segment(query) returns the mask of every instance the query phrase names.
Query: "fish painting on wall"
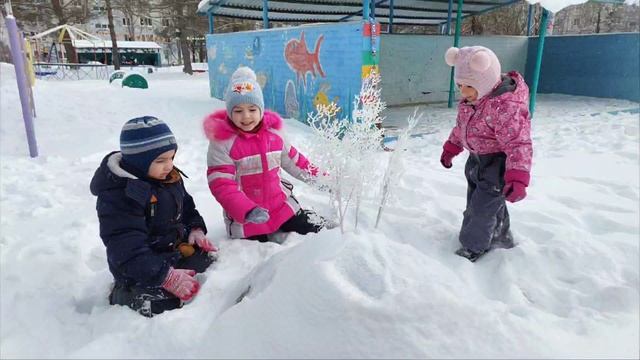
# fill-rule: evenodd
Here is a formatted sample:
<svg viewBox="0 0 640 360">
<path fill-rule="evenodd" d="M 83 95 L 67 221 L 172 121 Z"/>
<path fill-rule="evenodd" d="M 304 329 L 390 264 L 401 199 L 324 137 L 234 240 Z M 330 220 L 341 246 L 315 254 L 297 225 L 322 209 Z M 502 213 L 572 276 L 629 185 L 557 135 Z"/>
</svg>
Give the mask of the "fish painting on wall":
<svg viewBox="0 0 640 360">
<path fill-rule="evenodd" d="M 310 73 L 312 78 L 314 78 L 318 75 L 326 77 L 320 62 L 319 55 L 321 45 L 324 39 L 324 35 L 320 35 L 316 41 L 314 51 L 310 53 L 307 47 L 304 31 L 302 31 L 299 39 L 291 39 L 285 44 L 284 53 L 284 57 L 286 62 L 290 68 L 296 75 L 296 79 L 300 82 L 301 79 L 306 90 L 307 80 L 307 73 Z"/>
<path fill-rule="evenodd" d="M 336 96 L 332 99 L 329 98 L 329 92 L 331 88 L 331 85 L 327 83 L 322 83 L 324 84 L 320 84 L 319 89 L 315 96 L 313 100 L 313 104 L 316 109 L 320 105 L 327 106 L 334 102 L 337 106 L 339 102 L 339 97 Z"/>
</svg>

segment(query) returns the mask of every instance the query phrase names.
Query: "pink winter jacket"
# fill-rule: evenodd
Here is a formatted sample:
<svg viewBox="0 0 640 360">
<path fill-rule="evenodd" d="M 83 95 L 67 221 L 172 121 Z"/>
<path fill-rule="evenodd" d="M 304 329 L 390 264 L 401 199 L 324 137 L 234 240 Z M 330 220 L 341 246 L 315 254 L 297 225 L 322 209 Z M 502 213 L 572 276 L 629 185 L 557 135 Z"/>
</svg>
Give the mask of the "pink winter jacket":
<svg viewBox="0 0 640 360">
<path fill-rule="evenodd" d="M 459 152 L 464 148 L 473 153 L 484 154 L 502 152 L 506 153 L 506 171 L 505 178 L 515 175 L 528 185 L 533 153 L 531 140 L 530 117 L 528 108 L 529 98 L 529 90 L 522 76 L 515 70 L 506 74 L 515 81 L 516 90 L 506 92 L 494 97 L 487 95 L 474 104 L 461 100 L 458 106 L 456 125 L 452 130 L 445 148 L 454 153 Z M 449 143 L 455 145 L 453 149 Z"/>
<path fill-rule="evenodd" d="M 246 133 L 234 126 L 227 116 L 226 110 L 222 109 L 207 116 L 204 121 L 204 131 L 210 141 L 207 158 L 208 166 L 207 172 L 209 187 L 212 193 L 224 210 L 224 218 L 230 238 L 244 238 L 256 235 L 273 233 L 299 210 L 300 206 L 291 193 L 292 185 L 279 177 L 281 168 L 301 181 L 309 181 L 317 171 L 304 156 L 286 141 L 282 133 L 282 120 L 275 112 L 265 111 L 260 129 L 255 133 Z M 245 217 L 249 211 L 258 206 L 267 209 L 270 216 L 269 221 L 263 224 L 246 223 Z"/>
</svg>

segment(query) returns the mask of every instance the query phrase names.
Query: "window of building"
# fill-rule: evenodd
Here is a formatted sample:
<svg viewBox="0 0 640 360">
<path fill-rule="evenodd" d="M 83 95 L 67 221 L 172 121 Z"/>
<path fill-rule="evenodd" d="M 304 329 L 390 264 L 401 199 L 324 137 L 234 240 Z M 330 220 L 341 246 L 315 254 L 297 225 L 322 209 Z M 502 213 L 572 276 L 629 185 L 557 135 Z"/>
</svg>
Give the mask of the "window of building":
<svg viewBox="0 0 640 360">
<path fill-rule="evenodd" d="M 143 26 L 152 26 L 152 22 L 150 18 L 140 18 L 140 25 Z"/>
<path fill-rule="evenodd" d="M 128 26 L 131 25 L 130 19 L 128 18 L 123 18 L 122 21 L 124 26 Z"/>
<path fill-rule="evenodd" d="M 578 26 L 579 24 L 579 18 L 574 18 L 572 23 L 573 23 L 574 26 Z"/>
<path fill-rule="evenodd" d="M 170 19 L 166 18 L 163 18 L 162 21 L 162 26 L 166 27 L 170 26 Z"/>
</svg>

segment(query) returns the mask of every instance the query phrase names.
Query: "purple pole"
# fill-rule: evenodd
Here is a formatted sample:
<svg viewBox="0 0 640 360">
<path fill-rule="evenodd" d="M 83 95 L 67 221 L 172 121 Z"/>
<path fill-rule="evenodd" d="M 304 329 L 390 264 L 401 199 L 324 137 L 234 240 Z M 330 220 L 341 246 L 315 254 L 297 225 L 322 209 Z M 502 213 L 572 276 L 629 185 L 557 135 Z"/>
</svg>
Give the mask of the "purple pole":
<svg viewBox="0 0 640 360">
<path fill-rule="evenodd" d="M 15 67 L 16 77 L 21 103 L 30 155 L 33 158 L 37 157 L 38 153 L 34 127 L 33 122 L 33 115 L 30 106 L 30 87 L 26 76 L 24 60 L 20 38 L 16 20 L 11 11 L 10 4 L 7 7 L 7 14 L 5 21 L 8 32 L 10 42 L 12 58 Z"/>
</svg>

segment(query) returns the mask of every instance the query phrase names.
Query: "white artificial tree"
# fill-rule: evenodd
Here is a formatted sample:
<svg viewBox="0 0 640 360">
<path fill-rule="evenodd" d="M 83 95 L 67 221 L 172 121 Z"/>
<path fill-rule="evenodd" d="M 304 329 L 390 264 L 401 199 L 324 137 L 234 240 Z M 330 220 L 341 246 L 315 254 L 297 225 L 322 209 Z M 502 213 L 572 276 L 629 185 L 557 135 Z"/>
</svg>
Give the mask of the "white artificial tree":
<svg viewBox="0 0 640 360">
<path fill-rule="evenodd" d="M 326 105 L 319 105 L 316 112 L 309 115 L 308 121 L 315 135 L 312 148 L 310 153 L 315 165 L 320 168 L 321 175 L 316 179 L 316 183 L 322 188 L 330 191 L 331 204 L 337 216 L 342 232 L 344 232 L 344 223 L 349 207 L 355 207 L 355 225 L 357 229 L 360 209 L 365 189 L 374 189 L 379 181 L 381 176 L 379 167 L 373 165 L 378 163 L 383 135 L 382 130 L 377 125 L 382 122 L 382 111 L 386 108 L 381 99 L 380 84 L 380 75 L 373 71 L 370 76 L 364 79 L 360 93 L 354 99 L 351 119 L 347 118 L 338 118 L 339 108 L 333 103 Z"/>
<path fill-rule="evenodd" d="M 375 225 L 376 229 L 378 227 L 383 211 L 386 205 L 393 196 L 393 188 L 402 177 L 405 169 L 403 158 L 407 150 L 412 133 L 418 123 L 422 117 L 423 113 L 417 114 L 417 107 L 413 114 L 407 120 L 407 127 L 402 130 L 398 136 L 398 140 L 396 146 L 396 151 L 391 154 L 383 177 L 380 194 L 380 200 Z"/>
</svg>

